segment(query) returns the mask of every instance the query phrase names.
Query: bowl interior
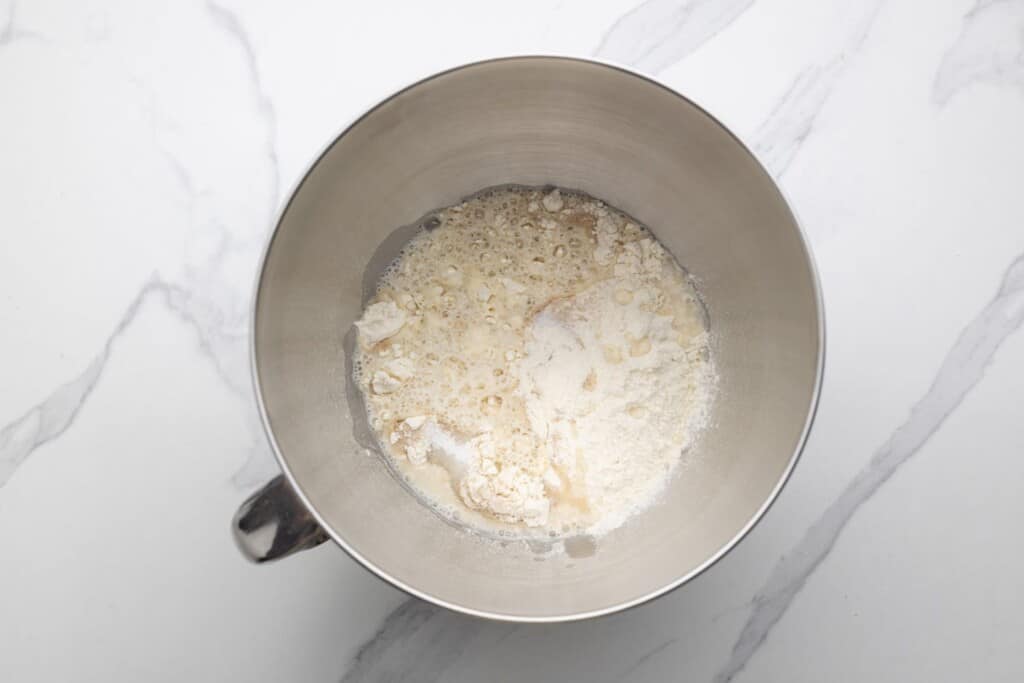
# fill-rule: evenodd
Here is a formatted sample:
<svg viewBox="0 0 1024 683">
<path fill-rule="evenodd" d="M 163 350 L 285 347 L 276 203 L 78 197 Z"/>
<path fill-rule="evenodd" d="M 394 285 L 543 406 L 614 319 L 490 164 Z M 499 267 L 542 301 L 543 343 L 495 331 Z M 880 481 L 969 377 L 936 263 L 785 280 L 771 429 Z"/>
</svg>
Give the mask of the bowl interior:
<svg viewBox="0 0 1024 683">
<path fill-rule="evenodd" d="M 267 254 L 255 312 L 255 365 L 266 416 L 284 466 L 327 530 L 362 562 L 407 590 L 455 609 L 500 618 L 534 620 L 573 618 L 609 611 L 643 600 L 685 580 L 730 547 L 771 500 L 795 460 L 816 399 L 821 359 L 821 318 L 813 267 L 797 224 L 771 178 L 735 138 L 697 106 L 652 81 L 606 65 L 560 58 L 519 58 L 474 64 L 438 75 L 400 92 L 358 120 L 324 153 L 297 190 L 284 213 Z M 381 269 L 409 237 L 408 226 L 430 210 L 449 205 L 482 188 L 508 183 L 574 187 L 604 200 L 644 222 L 697 280 L 709 312 L 719 383 L 711 424 L 685 459 L 660 502 L 584 552 L 545 558 L 523 543 L 499 547 L 446 523 L 406 492 L 374 452 L 348 375 L 354 322 Z"/>
</svg>

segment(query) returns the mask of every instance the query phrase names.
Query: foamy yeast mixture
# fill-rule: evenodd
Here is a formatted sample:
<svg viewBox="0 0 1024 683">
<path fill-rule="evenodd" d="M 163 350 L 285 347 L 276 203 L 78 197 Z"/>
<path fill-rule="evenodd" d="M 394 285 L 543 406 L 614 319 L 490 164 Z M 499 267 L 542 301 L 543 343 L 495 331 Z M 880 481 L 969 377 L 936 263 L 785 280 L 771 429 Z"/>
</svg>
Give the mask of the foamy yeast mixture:
<svg viewBox="0 0 1024 683">
<path fill-rule="evenodd" d="M 706 324 L 694 290 L 683 270 L 645 228 L 602 202 L 576 192 L 510 187 L 486 191 L 463 203 L 437 212 L 388 269 L 360 321 L 355 379 L 364 394 L 371 424 L 385 450 L 415 489 L 438 508 L 469 525 L 560 535 L 583 532 L 599 534 L 614 528 L 657 496 L 706 416 L 713 379 Z"/>
</svg>

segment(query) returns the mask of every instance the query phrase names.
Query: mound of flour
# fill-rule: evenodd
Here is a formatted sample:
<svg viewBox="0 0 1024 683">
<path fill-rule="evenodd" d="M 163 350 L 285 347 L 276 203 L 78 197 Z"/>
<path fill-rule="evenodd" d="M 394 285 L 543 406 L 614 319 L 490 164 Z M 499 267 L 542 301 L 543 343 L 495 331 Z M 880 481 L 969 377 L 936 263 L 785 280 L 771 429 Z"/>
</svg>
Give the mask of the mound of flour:
<svg viewBox="0 0 1024 683">
<path fill-rule="evenodd" d="M 705 323 L 693 288 L 679 266 L 646 229 L 594 199 L 578 193 L 510 188 L 488 192 L 437 214 L 437 227 L 417 235 L 388 271 L 359 323 L 360 346 L 355 373 L 380 440 L 408 479 L 428 500 L 445 498 L 431 483 L 444 479 L 458 504 L 493 521 L 558 533 L 605 533 L 654 500 L 705 418 L 714 380 Z"/>
<path fill-rule="evenodd" d="M 583 502 L 593 522 L 587 530 L 595 535 L 618 526 L 631 514 L 648 505 L 664 486 L 668 475 L 704 421 L 711 379 L 709 366 L 699 357 L 703 339 L 681 346 L 671 318 L 649 310 L 659 294 L 643 285 L 631 271 L 627 277 L 616 277 L 596 285 L 578 295 L 551 303 L 535 317 L 529 328 L 525 356 L 517 370 L 531 428 L 542 440 L 560 480 L 551 487 L 556 495 Z"/>
</svg>

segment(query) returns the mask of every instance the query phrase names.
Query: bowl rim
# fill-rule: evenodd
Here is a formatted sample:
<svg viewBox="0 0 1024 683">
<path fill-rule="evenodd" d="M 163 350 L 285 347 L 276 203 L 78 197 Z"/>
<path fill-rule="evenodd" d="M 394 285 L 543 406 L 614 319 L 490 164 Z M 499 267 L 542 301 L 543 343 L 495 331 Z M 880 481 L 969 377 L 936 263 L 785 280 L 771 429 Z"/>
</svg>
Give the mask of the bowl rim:
<svg viewBox="0 0 1024 683">
<path fill-rule="evenodd" d="M 520 623 L 558 623 L 584 620 L 620 612 L 639 606 L 671 592 L 702 574 L 733 550 L 765 516 L 787 483 L 802 454 L 817 413 L 824 375 L 826 335 L 825 312 L 819 273 L 806 231 L 788 195 L 755 152 L 716 117 L 697 102 L 651 76 L 624 65 L 601 59 L 558 54 L 535 54 L 531 53 L 483 59 L 460 64 L 416 79 L 397 89 L 347 122 L 325 143 L 292 184 L 277 212 L 259 260 L 249 311 L 249 362 L 252 381 L 261 423 L 274 455 L 288 482 L 302 503 L 329 537 L 360 565 L 379 578 L 409 595 L 462 614 L 496 621 Z M 643 595 L 611 605 L 592 610 L 540 616 L 509 614 L 479 609 L 447 601 L 398 579 L 363 556 L 330 526 L 310 501 L 290 469 L 273 433 L 263 395 L 256 355 L 256 316 L 267 262 L 284 218 L 303 185 L 334 145 L 363 120 L 397 97 L 425 83 L 458 71 L 494 63 L 551 60 L 573 62 L 610 69 L 644 81 L 678 98 L 701 113 L 728 135 L 743 149 L 772 183 L 793 219 L 811 276 L 818 322 L 817 338 L 818 346 L 814 384 L 804 424 L 792 454 L 777 482 L 764 501 L 734 536 L 699 565 L 672 581 Z"/>
</svg>

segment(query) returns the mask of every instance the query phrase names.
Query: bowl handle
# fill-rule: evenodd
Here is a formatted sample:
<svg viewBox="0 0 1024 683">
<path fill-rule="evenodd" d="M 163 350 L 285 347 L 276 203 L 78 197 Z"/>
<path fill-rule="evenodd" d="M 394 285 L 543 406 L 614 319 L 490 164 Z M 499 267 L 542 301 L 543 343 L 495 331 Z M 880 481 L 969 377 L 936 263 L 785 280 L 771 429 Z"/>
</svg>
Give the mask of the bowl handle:
<svg viewBox="0 0 1024 683">
<path fill-rule="evenodd" d="M 317 523 L 283 476 L 279 475 L 250 497 L 240 506 L 232 521 L 232 529 L 235 540 L 243 555 L 252 562 L 261 563 L 275 560 L 318 545 L 328 540 L 329 536 Z"/>
</svg>

